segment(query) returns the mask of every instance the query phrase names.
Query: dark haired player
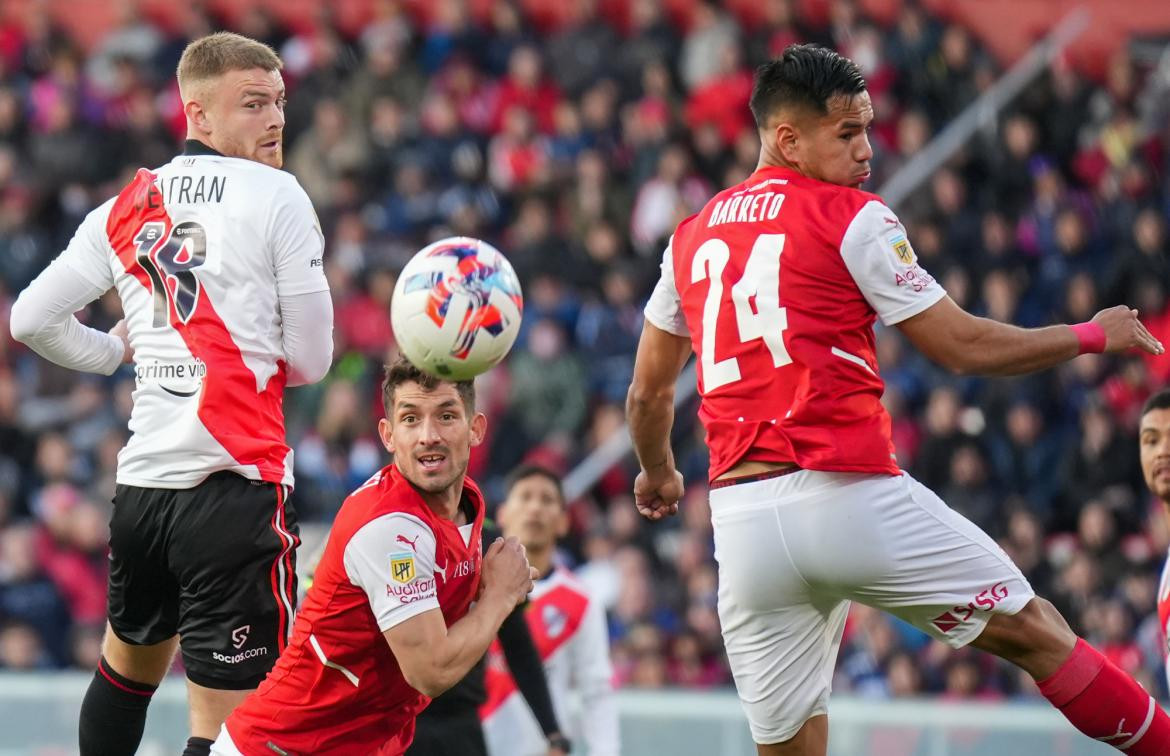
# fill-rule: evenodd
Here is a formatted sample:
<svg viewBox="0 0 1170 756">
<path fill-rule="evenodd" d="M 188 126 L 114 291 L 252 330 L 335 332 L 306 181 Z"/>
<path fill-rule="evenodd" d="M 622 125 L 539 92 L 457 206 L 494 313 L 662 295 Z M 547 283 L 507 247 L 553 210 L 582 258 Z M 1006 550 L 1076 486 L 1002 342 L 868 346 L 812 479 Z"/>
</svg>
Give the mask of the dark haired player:
<svg viewBox="0 0 1170 756">
<path fill-rule="evenodd" d="M 1037 681 L 1043 694 L 1083 733 L 1133 755 L 1170 754 L 1170 719 L 1134 681 L 1075 635 L 1050 602 L 1036 597 L 1026 579 L 994 541 L 896 466 L 874 348 L 873 321 L 897 327 L 928 357 L 959 374 L 1008 375 L 1046 369 L 1086 352 L 1164 351 L 1128 307 L 1105 309 L 1087 323 L 1024 329 L 968 315 L 918 263 L 901 221 L 877 196 L 858 190 L 869 176 L 871 104 L 862 75 L 852 62 L 824 48 L 802 44 L 757 69 L 751 104 L 762 142 L 758 169 L 747 181 L 717 194 L 700 213 L 680 223 L 663 257 L 661 278 L 649 303 L 627 407 L 641 470 L 634 487 L 637 509 L 653 521 L 674 513 L 684 488 L 669 445 L 674 381 L 692 350 L 698 353 L 702 419 L 711 456 L 711 506 L 719 574 L 719 612 L 728 657 L 759 755 L 826 753 L 828 689 L 850 600 L 887 610 L 954 648 L 970 644 L 1018 664 Z"/>
<path fill-rule="evenodd" d="M 412 740 L 415 717 L 432 699 L 459 681 L 484 654 L 505 618 L 532 588 L 533 572 L 518 541 L 498 539 L 483 553 L 480 542 L 485 509 L 482 494 L 466 474 L 471 447 L 482 442 L 487 419 L 476 410 L 473 383 L 436 380 L 402 359 L 387 368 L 382 390 L 386 417 L 379 421 L 379 436 L 395 459 L 347 498 L 338 514 L 286 649 L 263 684 L 228 718 L 210 752 L 251 756 L 375 754 L 400 756 Z"/>
<path fill-rule="evenodd" d="M 1142 408 L 1139 425 L 1139 439 L 1140 459 L 1144 480 L 1149 489 L 1164 505 L 1167 516 L 1170 516 L 1170 389 L 1164 389 L 1149 398 Z M 1167 680 L 1170 685 L 1170 553 L 1162 573 L 1158 595 L 1158 612 L 1167 663 L 1166 670 Z"/>
</svg>

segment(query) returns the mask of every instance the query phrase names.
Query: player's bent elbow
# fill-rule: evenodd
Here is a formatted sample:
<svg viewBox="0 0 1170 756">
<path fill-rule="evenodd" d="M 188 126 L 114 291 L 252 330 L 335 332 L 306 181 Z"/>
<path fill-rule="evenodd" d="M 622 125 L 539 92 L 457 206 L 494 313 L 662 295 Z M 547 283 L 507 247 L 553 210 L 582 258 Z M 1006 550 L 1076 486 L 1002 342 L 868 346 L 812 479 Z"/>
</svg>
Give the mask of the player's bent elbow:
<svg viewBox="0 0 1170 756">
<path fill-rule="evenodd" d="M 43 324 L 42 318 L 29 305 L 25 298 L 19 297 L 10 310 L 10 321 L 9 325 L 12 338 L 22 343 L 28 343 L 35 339 Z"/>
<path fill-rule="evenodd" d="M 457 680 L 446 680 L 442 670 L 431 668 L 419 670 L 409 670 L 404 667 L 402 671 L 407 683 L 418 692 L 430 698 L 436 698 L 452 686 Z"/>
</svg>

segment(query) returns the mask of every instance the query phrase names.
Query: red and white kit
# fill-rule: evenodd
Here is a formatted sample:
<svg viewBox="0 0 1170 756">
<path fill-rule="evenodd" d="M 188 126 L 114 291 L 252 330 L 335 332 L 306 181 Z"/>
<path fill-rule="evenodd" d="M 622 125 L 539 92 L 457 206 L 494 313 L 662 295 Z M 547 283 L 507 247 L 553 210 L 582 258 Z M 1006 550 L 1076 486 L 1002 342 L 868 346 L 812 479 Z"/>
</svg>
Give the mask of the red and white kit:
<svg viewBox="0 0 1170 756">
<path fill-rule="evenodd" d="M 321 259 L 323 239 L 309 199 L 292 175 L 253 161 L 211 154 L 185 154 L 152 172 L 143 169 L 121 193 L 88 214 L 67 248 L 44 275 L 63 265 L 89 282 L 93 290 L 80 293 L 82 303 L 115 286 L 122 303 L 135 356 L 136 384 L 129 427 L 132 437 L 119 455 L 117 483 L 140 487 L 181 489 L 193 487 L 213 472 L 229 470 L 254 480 L 292 485 L 292 455 L 285 442 L 282 394 L 288 378 L 285 361 L 290 334 L 282 334 L 279 300 L 328 290 Z M 79 369 L 111 373 L 120 361 L 122 350 L 117 341 L 91 345 L 106 334 L 82 334 L 62 347 L 91 355 L 86 365 L 54 358 Z"/>
<path fill-rule="evenodd" d="M 653 326 L 690 339 L 699 356 L 700 415 L 710 448 L 712 481 L 744 460 L 796 463 L 801 469 L 778 477 L 711 488 L 711 503 L 719 578 L 719 610 L 729 661 L 756 743 L 774 743 L 789 739 L 810 716 L 826 712 L 831 677 L 850 599 L 895 613 L 948 645 L 961 646 L 977 637 L 993 613 L 1019 611 L 1034 595 L 1025 578 L 991 539 L 897 467 L 875 354 L 874 321 L 891 326 L 928 309 L 946 293 L 918 263 L 900 220 L 876 195 L 811 179 L 785 169 L 768 167 L 715 196 L 702 211 L 679 225 L 663 258 L 661 277 L 644 313 Z"/>
<path fill-rule="evenodd" d="M 620 750 L 617 708 L 613 696 L 613 672 L 609 657 L 609 642 L 604 608 L 569 571 L 558 567 L 536 583 L 526 610 L 526 618 L 544 667 L 557 718 L 570 741 L 584 745 L 591 756 L 617 756 Z M 547 742 L 534 715 L 518 689 L 507 667 L 498 639 L 490 647 L 486 669 L 487 700 L 480 712 L 489 753 L 493 756 L 545 756 L 548 752 Z"/>
<path fill-rule="evenodd" d="M 1168 686 L 1170 686 L 1170 551 L 1168 551 L 1166 563 L 1164 565 L 1161 577 L 1157 604 L 1159 623 L 1163 645 L 1163 654 L 1165 661 L 1165 672 Z"/>
<path fill-rule="evenodd" d="M 290 644 L 260 688 L 230 715 L 211 752 L 215 754 L 243 754 L 247 756 L 380 754 L 390 756 L 403 753 L 413 738 L 415 717 L 431 700 L 407 684 L 383 632 L 427 610 L 441 609 L 448 627 L 466 614 L 479 586 L 484 501 L 479 489 L 468 479 L 463 493 L 476 511 L 475 520 L 461 527 L 433 513 L 410 483 L 390 464 L 350 496 L 340 509 L 305 603 L 297 616 Z"/>
</svg>

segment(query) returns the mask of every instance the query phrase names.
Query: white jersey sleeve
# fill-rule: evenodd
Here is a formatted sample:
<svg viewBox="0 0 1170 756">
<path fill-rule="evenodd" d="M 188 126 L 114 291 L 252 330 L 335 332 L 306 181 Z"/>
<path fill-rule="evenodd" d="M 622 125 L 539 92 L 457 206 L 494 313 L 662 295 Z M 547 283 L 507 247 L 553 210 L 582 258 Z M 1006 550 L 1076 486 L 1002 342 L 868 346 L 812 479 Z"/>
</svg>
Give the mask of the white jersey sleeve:
<svg viewBox="0 0 1170 756">
<path fill-rule="evenodd" d="M 274 198 L 274 209 L 268 237 L 271 241 L 278 295 L 282 298 L 328 290 L 323 264 L 324 240 L 319 221 L 308 196 L 293 177 L 280 183 Z"/>
<path fill-rule="evenodd" d="M 673 237 L 664 252 L 660 268 L 661 274 L 644 310 L 645 319 L 659 329 L 681 337 L 689 337 L 689 333 L 681 307 L 681 301 L 677 288 L 674 275 L 672 252 Z"/>
<path fill-rule="evenodd" d="M 904 227 L 892 211 L 879 201 L 869 201 L 856 215 L 844 234 L 840 250 L 842 258 L 862 294 L 885 325 L 894 325 L 929 308 L 945 296 L 947 292 L 918 263 Z"/>
<path fill-rule="evenodd" d="M 10 317 L 10 329 L 13 336 L 47 359 L 69 369 L 110 375 L 121 363 L 125 349 L 121 340 L 107 333 L 82 325 L 73 313 L 98 298 L 114 284 L 110 261 L 111 253 L 105 233 L 105 225 L 112 203 L 112 199 L 87 215 L 67 247 L 21 294 L 13 306 Z"/>
<path fill-rule="evenodd" d="M 580 694 L 583 711 L 589 713 L 583 718 L 581 734 L 590 756 L 616 756 L 620 753 L 619 721 L 613 686 L 613 670 L 609 655 L 609 641 L 605 613 L 601 603 L 591 597 L 579 631 L 572 645 L 572 672 L 573 684 Z"/>
<path fill-rule="evenodd" d="M 439 608 L 435 576 L 436 539 L 431 529 L 420 518 L 404 513 L 389 513 L 371 521 L 354 533 L 344 550 L 343 564 L 350 582 L 365 591 L 379 628 L 383 632 L 425 611 Z"/>
</svg>

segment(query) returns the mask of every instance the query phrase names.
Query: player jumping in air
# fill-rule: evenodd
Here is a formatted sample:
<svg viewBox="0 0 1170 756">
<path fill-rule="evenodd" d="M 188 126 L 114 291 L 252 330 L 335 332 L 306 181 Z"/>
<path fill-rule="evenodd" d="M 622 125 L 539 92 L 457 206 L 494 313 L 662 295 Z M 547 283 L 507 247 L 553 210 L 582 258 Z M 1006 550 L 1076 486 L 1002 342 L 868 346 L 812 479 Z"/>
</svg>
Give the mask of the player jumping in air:
<svg viewBox="0 0 1170 756">
<path fill-rule="evenodd" d="M 1139 427 L 1140 462 L 1145 482 L 1149 489 L 1164 505 L 1167 516 L 1170 516 L 1170 389 L 1164 389 L 1148 399 L 1142 409 Z M 1167 681 L 1170 685 L 1170 553 L 1164 566 L 1158 594 L 1158 612 L 1167 663 L 1166 668 Z"/>
<path fill-rule="evenodd" d="M 1088 323 L 1024 329 L 969 315 L 957 306 L 917 261 L 900 219 L 877 196 L 858 189 L 869 177 L 871 104 L 861 73 L 852 62 L 822 47 L 795 45 L 757 71 L 751 102 L 762 143 L 758 170 L 744 182 L 719 193 L 696 215 L 680 223 L 662 259 L 662 275 L 648 305 L 627 410 L 641 470 L 634 487 L 637 508 L 652 521 L 674 513 L 684 488 L 669 445 L 674 382 L 691 352 L 698 353 L 702 419 L 710 452 L 711 506 L 719 574 L 718 611 L 735 682 L 760 756 L 825 754 L 828 736 L 827 705 L 834 664 L 850 600 L 884 609 L 955 648 L 970 644 L 1015 663 L 1036 679 L 1043 694 L 1083 733 L 1133 755 L 1170 754 L 1170 720 L 1148 693 L 1071 631 L 1052 604 L 1036 596 L 1025 578 L 993 540 L 896 466 L 874 347 L 874 320 L 896 327 L 925 355 L 958 374 L 1011 375 L 1049 368 L 1085 352 L 1164 351 L 1129 307 L 1101 311 Z"/>
<path fill-rule="evenodd" d="M 293 638 L 263 685 L 229 717 L 212 748 L 212 754 L 253 756 L 374 754 L 400 756 L 412 741 L 415 716 L 435 697 L 455 684 L 481 659 L 505 619 L 531 589 L 534 573 L 516 539 L 498 539 L 483 553 L 480 540 L 486 507 L 481 492 L 466 474 L 471 447 L 482 441 L 487 419 L 476 411 L 473 382 L 439 382 L 402 359 L 388 368 L 382 389 L 386 417 L 379 421 L 379 436 L 395 459 L 346 499 L 335 520 L 323 555 L 294 626 Z"/>
<path fill-rule="evenodd" d="M 123 363 L 133 363 L 136 375 L 129 441 L 119 455 L 111 530 L 107 628 L 98 669 L 79 712 L 82 756 L 119 756 L 137 751 L 152 696 L 180 647 L 187 676 L 191 735 L 185 755 L 206 754 L 228 712 L 262 681 L 287 642 L 295 604 L 295 550 L 299 541 L 296 515 L 287 501 L 293 482 L 292 454 L 286 443 L 282 403 L 284 386 L 312 383 L 323 377 L 332 361 L 332 304 L 322 265 L 323 238 L 309 198 L 290 174 L 281 171 L 285 93 L 279 57 L 266 45 L 235 34 L 217 32 L 187 46 L 176 71 L 189 135 L 184 153 L 153 171 L 143 170 L 116 196 L 88 214 L 65 251 L 21 294 L 11 313 L 12 335 L 49 360 L 69 368 L 109 375 Z M 108 334 L 83 326 L 72 314 L 114 287 L 126 316 Z"/>
</svg>

